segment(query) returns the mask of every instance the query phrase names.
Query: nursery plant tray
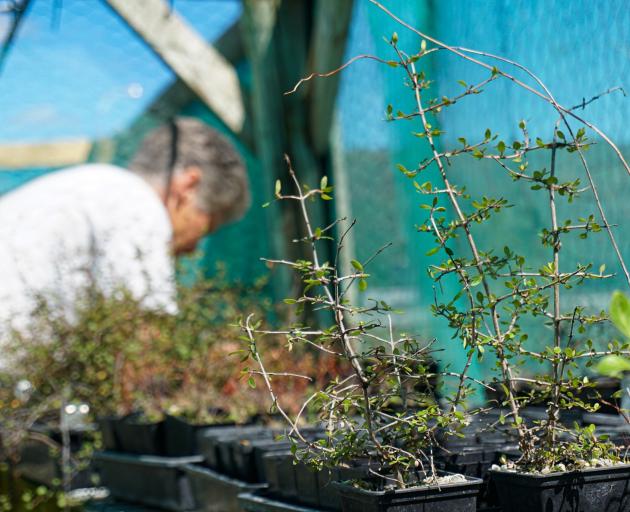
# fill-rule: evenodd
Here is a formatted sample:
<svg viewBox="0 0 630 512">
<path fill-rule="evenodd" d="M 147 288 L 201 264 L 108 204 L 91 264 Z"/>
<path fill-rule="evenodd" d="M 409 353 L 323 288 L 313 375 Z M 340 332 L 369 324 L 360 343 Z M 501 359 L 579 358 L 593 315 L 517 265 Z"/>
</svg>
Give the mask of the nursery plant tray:
<svg viewBox="0 0 630 512">
<path fill-rule="evenodd" d="M 234 479 L 221 474 L 202 466 L 193 464 L 188 464 L 183 468 L 188 478 L 191 488 L 196 511 L 205 512 L 237 512 L 240 510 L 237 498 L 239 494 L 265 489 L 267 484 L 253 484 Z"/>
<path fill-rule="evenodd" d="M 581 471 L 543 475 L 535 475 L 504 471 L 491 471 L 491 477 L 496 486 L 501 505 L 509 512 L 592 512 L 611 511 L 620 512 L 630 510 L 630 463 L 611 467 L 586 469 Z"/>
<path fill-rule="evenodd" d="M 164 426 L 164 441 L 165 455 L 172 457 L 178 457 L 195 455 L 199 454 L 199 449 L 197 441 L 202 432 L 207 430 L 220 429 L 227 427 L 235 427 L 235 423 L 197 424 L 193 424 L 183 419 L 166 414 Z"/>
<path fill-rule="evenodd" d="M 157 508 L 151 507 L 109 499 L 101 501 L 89 502 L 82 507 L 83 512 L 154 512 L 158 510 Z"/>
<path fill-rule="evenodd" d="M 288 503 L 279 500 L 262 494 L 243 493 L 238 496 L 238 502 L 241 510 L 248 512 L 321 512 L 321 509 L 305 507 L 305 506 Z"/>
<path fill-rule="evenodd" d="M 227 443 L 242 436 L 257 435 L 261 432 L 265 431 L 264 427 L 258 426 L 227 426 L 198 431 L 197 444 L 199 452 L 203 456 L 205 464 L 209 467 L 220 472 L 229 473 L 232 469 L 232 455 L 221 449 L 222 444 Z"/>
<path fill-rule="evenodd" d="M 100 472 L 102 483 L 107 487 L 115 498 L 167 510 L 180 511 L 193 510 L 194 504 L 191 489 L 183 468 L 187 464 L 202 462 L 202 457 L 198 456 L 174 458 L 140 455 L 134 455 L 109 452 L 101 452 L 94 455 L 94 464 Z"/>
</svg>

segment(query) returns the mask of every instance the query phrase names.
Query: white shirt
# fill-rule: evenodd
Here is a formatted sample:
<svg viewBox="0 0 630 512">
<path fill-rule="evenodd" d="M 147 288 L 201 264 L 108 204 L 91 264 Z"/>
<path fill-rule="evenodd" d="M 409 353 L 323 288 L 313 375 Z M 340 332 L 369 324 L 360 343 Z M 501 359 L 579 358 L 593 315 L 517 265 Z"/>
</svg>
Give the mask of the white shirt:
<svg viewBox="0 0 630 512">
<path fill-rule="evenodd" d="M 146 182 L 124 169 L 108 165 L 95 164 L 75 167 L 55 172 L 36 179 L 0 198 L 0 341 L 8 332 L 7 325 L 22 330 L 27 328 L 37 297 L 41 297 L 71 319 L 78 298 L 92 285 L 108 296 L 124 286 L 145 308 L 176 313 L 173 261 L 170 252 L 172 229 L 166 210 L 157 194 Z"/>
</svg>

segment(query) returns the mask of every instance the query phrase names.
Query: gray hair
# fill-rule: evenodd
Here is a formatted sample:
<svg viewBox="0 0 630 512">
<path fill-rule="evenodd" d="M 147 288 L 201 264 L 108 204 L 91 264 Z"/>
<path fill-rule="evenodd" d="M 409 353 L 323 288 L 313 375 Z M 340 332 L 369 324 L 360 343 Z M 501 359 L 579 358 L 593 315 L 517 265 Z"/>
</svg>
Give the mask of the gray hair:
<svg viewBox="0 0 630 512">
<path fill-rule="evenodd" d="M 250 204 L 250 193 L 246 169 L 240 157 L 230 142 L 217 131 L 197 119 L 188 117 L 180 117 L 175 120 L 177 131 L 176 159 L 174 165 L 174 175 L 192 166 L 199 168 L 201 175 L 197 198 L 199 208 L 218 220 L 221 224 L 237 220 L 242 217 Z M 130 170 L 140 175 L 155 185 L 165 186 L 168 174 L 170 170 L 173 135 L 172 127 L 166 124 L 153 130 L 145 138 L 129 166 Z"/>
</svg>

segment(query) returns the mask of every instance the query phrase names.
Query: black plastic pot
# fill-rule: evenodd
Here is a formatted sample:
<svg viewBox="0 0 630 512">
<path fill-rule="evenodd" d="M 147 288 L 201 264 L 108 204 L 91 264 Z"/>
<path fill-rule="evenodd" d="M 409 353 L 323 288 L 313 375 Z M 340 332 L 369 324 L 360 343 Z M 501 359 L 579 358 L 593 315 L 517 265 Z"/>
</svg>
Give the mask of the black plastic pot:
<svg viewBox="0 0 630 512">
<path fill-rule="evenodd" d="M 311 506 L 316 506 L 320 505 L 320 489 L 318 475 L 319 471 L 314 469 L 303 462 L 300 462 L 294 465 L 297 494 L 299 498 L 299 502 Z"/>
<path fill-rule="evenodd" d="M 529 425 L 536 421 L 543 421 L 547 420 L 548 416 L 547 408 L 543 406 L 529 406 L 522 409 L 521 415 Z M 572 428 L 576 422 L 579 425 L 581 425 L 584 411 L 580 409 L 569 409 L 560 411 L 560 421 L 567 427 Z"/>
<path fill-rule="evenodd" d="M 202 461 L 200 456 L 176 458 L 169 458 L 143 455 L 139 456 L 135 455 L 106 452 L 101 452 L 94 455 L 94 463 L 100 473 L 102 482 L 110 491 L 115 498 L 131 502 L 174 511 L 185 511 L 194 509 L 194 503 L 190 486 L 183 469 L 185 465 Z"/>
<path fill-rule="evenodd" d="M 373 491 L 362 489 L 346 483 L 335 483 L 339 490 L 341 497 L 343 512 L 476 512 L 477 498 L 483 482 L 479 479 L 467 477 L 467 481 L 454 484 L 446 484 L 439 486 L 431 486 L 415 487 L 399 490 Z"/>
<path fill-rule="evenodd" d="M 263 483 L 267 481 L 263 458 L 266 453 L 291 450 L 291 443 L 287 441 L 280 441 L 273 439 L 255 439 L 253 440 L 233 441 L 233 453 L 234 475 L 243 480 L 253 483 Z"/>
<path fill-rule="evenodd" d="M 617 427 L 621 427 L 628 426 L 628 422 L 626 421 L 624 417 L 619 414 L 615 414 L 593 413 L 584 412 L 582 418 L 583 423 L 586 425 L 593 424 L 597 426 Z"/>
<path fill-rule="evenodd" d="M 341 495 L 335 482 L 363 479 L 369 477 L 369 466 L 364 462 L 359 462 L 352 465 L 338 467 L 334 469 L 324 469 L 318 472 L 317 476 L 318 494 L 318 504 L 320 508 L 337 511 L 342 509 Z"/>
<path fill-rule="evenodd" d="M 184 470 L 189 480 L 193 495 L 196 511 L 205 512 L 236 512 L 240 510 L 237 498 L 239 494 L 261 490 L 267 488 L 266 484 L 253 484 L 230 478 L 202 466 L 190 464 L 185 466 Z"/>
<path fill-rule="evenodd" d="M 298 503 L 308 507 L 315 507 L 319 510 L 341 510 L 341 499 L 338 488 L 334 484 L 339 481 L 352 480 L 366 478 L 369 474 L 367 464 L 362 462 L 347 466 L 342 466 L 332 469 L 324 469 L 316 471 L 300 461 L 296 465 L 294 455 L 290 450 L 268 452 L 263 457 L 266 479 L 269 485 L 268 493 L 271 497 L 279 499 L 284 502 Z"/>
<path fill-rule="evenodd" d="M 297 490 L 296 476 L 293 466 L 294 457 L 291 451 L 287 451 L 271 452 L 264 455 L 263 458 L 267 482 L 269 486 L 269 491 L 272 495 L 288 501 L 296 501 L 298 495 Z"/>
<path fill-rule="evenodd" d="M 238 502 L 241 510 L 248 512 L 321 512 L 320 510 L 282 501 L 265 494 L 259 494 L 243 493 L 238 496 Z"/>
<path fill-rule="evenodd" d="M 489 468 L 494 461 L 495 454 L 491 451 L 485 450 L 481 447 L 468 447 L 460 451 L 453 453 L 445 457 L 443 464 L 446 471 L 454 473 L 458 473 L 479 478 L 483 478 L 485 465 Z"/>
<path fill-rule="evenodd" d="M 268 430 L 260 426 L 225 426 L 204 430 L 200 430 L 197 435 L 197 445 L 199 453 L 203 456 L 204 462 L 210 468 L 227 474 L 232 471 L 233 463 L 231 453 L 225 449 L 221 449 L 221 445 L 243 437 Z"/>
<path fill-rule="evenodd" d="M 588 469 L 569 473 L 555 473 L 547 475 L 534 475 L 503 471 L 491 471 L 491 477 L 496 487 L 500 502 L 504 509 L 510 512 L 623 512 L 630 510 L 630 465 L 620 465 L 612 467 Z"/>
<path fill-rule="evenodd" d="M 218 440 L 217 446 L 221 460 L 224 461 L 224 472 L 229 475 L 252 483 L 258 481 L 257 469 L 255 462 L 253 444 L 262 441 L 265 443 L 273 443 L 276 433 L 270 429 L 262 429 L 244 433 L 237 433 L 233 435 L 229 435 Z"/>
<path fill-rule="evenodd" d="M 119 417 L 110 416 L 106 417 L 99 417 L 97 420 L 97 425 L 102 437 L 103 449 L 107 451 L 120 451 L 120 446 L 117 438 L 116 429 L 116 424 L 122 419 Z"/>
<path fill-rule="evenodd" d="M 165 453 L 164 446 L 164 422 L 146 422 L 139 418 L 138 415 L 130 415 L 114 423 L 117 443 L 121 452 L 140 455 L 148 455 L 161 456 Z"/>
<path fill-rule="evenodd" d="M 197 440 L 200 432 L 217 428 L 231 427 L 235 424 L 193 424 L 181 418 L 169 415 L 166 415 L 164 423 L 164 443 L 165 455 L 171 457 L 178 457 L 195 455 L 199 454 L 198 444 Z"/>
</svg>

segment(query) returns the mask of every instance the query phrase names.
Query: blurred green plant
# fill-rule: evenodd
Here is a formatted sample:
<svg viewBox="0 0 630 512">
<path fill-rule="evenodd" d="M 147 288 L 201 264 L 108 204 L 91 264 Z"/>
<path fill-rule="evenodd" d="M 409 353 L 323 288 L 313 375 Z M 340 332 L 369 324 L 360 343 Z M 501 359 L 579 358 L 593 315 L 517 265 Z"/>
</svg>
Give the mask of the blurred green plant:
<svg viewBox="0 0 630 512">
<path fill-rule="evenodd" d="M 109 297 L 90 288 L 75 305 L 72 318 L 40 298 L 28 330 L 13 333 L 12 342 L 5 346 L 3 358 L 10 363 L 0 377 L 0 456 L 14 468 L 25 442 L 40 442 L 50 447 L 51 456 L 59 461 L 64 477 L 58 486 L 63 489 L 76 473 L 87 467 L 93 451 L 102 448 L 99 433 L 86 434 L 78 451 L 70 452 L 63 435 L 69 428 L 62 419 L 67 405 L 85 404 L 90 408 L 82 422 L 90 423 L 102 416 L 122 415 L 139 410 L 149 417 L 158 418 L 165 412 L 184 416 L 192 422 L 244 421 L 253 415 L 266 412 L 270 406 L 264 393 L 255 400 L 245 399 L 247 386 L 242 385 L 242 365 L 237 358 L 229 356 L 239 347 L 237 320 L 242 309 L 254 309 L 264 318 L 270 311 L 264 292 L 265 280 L 246 286 L 226 281 L 224 267 L 219 267 L 212 279 L 199 279 L 194 285 L 178 287 L 178 315 L 162 314 L 142 308 L 142 301 L 121 288 Z M 65 501 L 62 492 L 55 500 Z"/>
<path fill-rule="evenodd" d="M 628 340 L 630 340 L 630 299 L 626 295 L 619 291 L 615 291 L 612 296 L 609 311 L 609 315 L 612 322 L 619 331 Z M 625 372 L 630 372 L 630 359 L 619 355 L 608 355 L 600 360 L 594 369 L 601 375 L 616 378 L 621 378 Z"/>
</svg>

